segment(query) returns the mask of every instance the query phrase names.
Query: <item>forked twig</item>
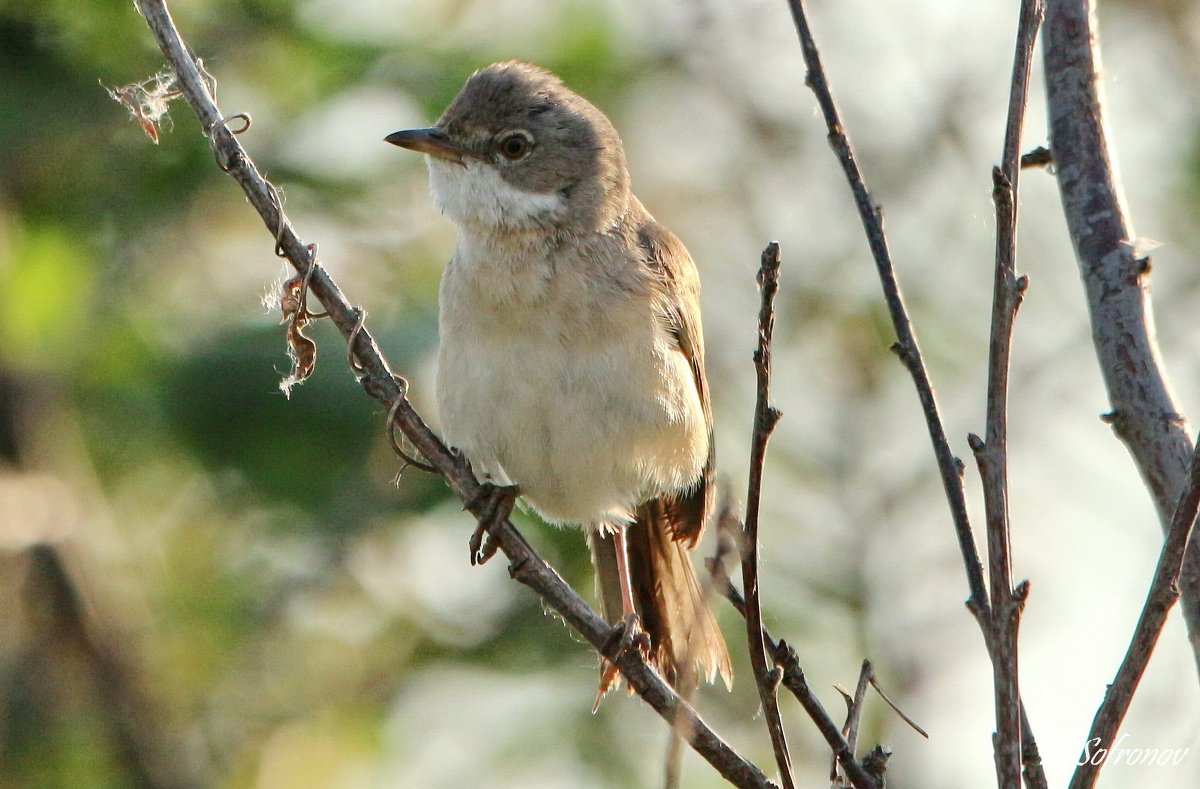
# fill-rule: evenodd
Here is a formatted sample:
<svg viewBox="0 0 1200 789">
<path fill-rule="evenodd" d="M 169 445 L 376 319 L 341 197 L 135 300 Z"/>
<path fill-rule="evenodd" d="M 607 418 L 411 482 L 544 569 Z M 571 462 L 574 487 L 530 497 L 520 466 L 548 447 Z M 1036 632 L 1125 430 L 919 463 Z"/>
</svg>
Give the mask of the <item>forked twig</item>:
<svg viewBox="0 0 1200 789">
<path fill-rule="evenodd" d="M 880 686 L 874 671 L 872 662 L 866 658 L 861 666 L 859 679 L 853 696 L 840 686 L 834 686 L 842 695 L 847 704 L 847 719 L 842 728 L 842 732 L 853 751 L 856 751 L 862 712 L 864 708 L 867 687 L 873 687 L 880 697 L 902 720 L 923 737 L 928 739 L 928 733 L 901 709 Z"/>
</svg>

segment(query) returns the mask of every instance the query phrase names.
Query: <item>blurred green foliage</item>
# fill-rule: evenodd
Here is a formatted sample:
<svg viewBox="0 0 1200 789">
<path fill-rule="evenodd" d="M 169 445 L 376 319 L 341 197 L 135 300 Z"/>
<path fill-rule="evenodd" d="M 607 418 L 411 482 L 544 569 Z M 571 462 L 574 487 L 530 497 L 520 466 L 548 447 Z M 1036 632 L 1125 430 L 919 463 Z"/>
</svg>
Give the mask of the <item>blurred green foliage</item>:
<svg viewBox="0 0 1200 789">
<path fill-rule="evenodd" d="M 543 638 L 548 623 L 535 597 L 518 596 L 481 635 L 447 643 L 433 623 L 366 601 L 346 558 L 408 519 L 446 506 L 448 492 L 434 479 L 410 470 L 392 487 L 398 466 L 382 439 L 383 414 L 359 389 L 345 364 L 342 340 L 326 325 L 311 329 L 321 351 L 316 375 L 286 398 L 277 386 L 289 367 L 274 316 L 246 309 L 275 271 L 269 238 L 218 168 L 186 107 L 177 104 L 152 145 L 106 89 L 144 79 L 162 68 L 162 58 L 130 0 L 10 0 L 0 6 L 0 369 L 22 397 L 0 404 L 20 414 L 23 454 L 7 461 L 15 469 L 50 455 L 100 484 L 84 498 L 91 532 L 72 561 L 88 569 L 73 577 L 127 664 L 122 670 L 148 705 L 143 714 L 161 737 L 141 740 L 147 754 L 121 751 L 138 737 L 123 730 L 88 655 L 22 635 L 0 653 L 0 756 L 0 787 L 112 787 L 145 784 L 134 763 L 164 758 L 149 785 L 327 785 L 303 753 L 321 739 L 326 778 L 338 774 L 337 759 L 367 758 L 383 747 L 378 734 L 394 696 L 412 670 L 458 662 L 523 674 L 535 665 L 586 665 L 589 653 L 565 637 Z M 335 37 L 304 23 L 290 0 L 180 0 L 171 9 L 190 44 L 218 79 L 219 88 L 257 97 L 254 113 L 274 117 L 276 127 L 361 83 L 384 84 L 434 118 L 488 55 L 431 40 L 396 48 Z M 406 309 L 371 323 L 398 370 L 419 364 L 435 343 L 436 284 L 442 261 L 432 258 L 389 272 Z M 577 4 L 575 22 L 556 40 L 553 67 L 592 95 L 618 90 L 630 67 L 616 62 L 606 16 L 588 4 Z M 282 184 L 332 218 L 345 218 L 382 183 L 312 175 L 264 149 L 259 162 Z M 589 585 L 586 555 L 578 532 L 545 530 L 545 551 L 574 583 Z M 235 310 L 203 286 L 228 275 L 230 266 L 258 270 Z M 303 784 L 286 783 L 261 751 L 269 742 L 291 754 Z M 223 236 L 248 239 L 258 256 L 231 261 L 215 248 Z M 456 517 L 448 527 L 465 563 L 468 522 Z M 338 622 L 357 615 L 370 636 L 338 636 Z M 333 610 L 330 633 L 305 606 Z M 592 737 L 576 744 L 583 754 L 604 753 Z M 271 733 L 291 720 L 309 722 L 285 735 Z"/>
</svg>

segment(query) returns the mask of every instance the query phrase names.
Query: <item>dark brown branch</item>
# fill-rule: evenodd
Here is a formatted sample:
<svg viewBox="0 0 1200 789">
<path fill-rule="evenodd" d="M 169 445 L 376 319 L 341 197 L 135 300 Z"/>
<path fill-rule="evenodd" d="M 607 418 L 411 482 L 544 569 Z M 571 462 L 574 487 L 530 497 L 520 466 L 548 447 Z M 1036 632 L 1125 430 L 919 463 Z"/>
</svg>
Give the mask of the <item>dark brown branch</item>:
<svg viewBox="0 0 1200 789">
<path fill-rule="evenodd" d="M 855 789 L 880 789 L 883 785 L 879 775 L 872 775 L 855 759 L 853 751 L 840 729 L 808 686 L 794 649 L 784 641 L 776 642 L 768 631 L 763 627 L 761 638 L 775 665 L 782 670 L 781 684 L 793 694 L 817 727 Z M 746 602 L 727 574 L 722 557 L 718 555 L 706 562 L 715 592 L 728 600 L 743 618 L 747 616 Z M 722 527 L 740 535 L 742 526 L 730 514 L 723 514 Z"/>
<path fill-rule="evenodd" d="M 1093 756 L 1102 748 L 1110 750 L 1142 677 L 1171 610 L 1180 597 L 1179 578 L 1200 505 L 1200 443 L 1191 460 L 1189 479 L 1178 503 L 1160 555 L 1145 603 L 1125 657 L 1098 710 L 1088 735 L 1085 751 L 1069 785 L 1070 789 L 1087 789 L 1093 786 L 1104 763 L 1102 758 L 1098 764 L 1087 758 L 1088 745 Z"/>
<path fill-rule="evenodd" d="M 690 745 L 734 785 L 745 787 L 772 787 L 763 772 L 725 743 L 673 689 L 646 664 L 639 650 L 631 649 L 618 653 L 608 624 L 548 565 L 506 519 L 488 524 L 491 537 L 508 558 L 512 577 L 538 593 L 567 623 L 610 660 L 615 662 L 631 687 L 667 721 L 683 731 Z M 360 324 L 358 313 L 325 270 L 319 267 L 308 276 L 311 292 L 318 298 L 341 333 L 351 342 L 350 350 L 361 366 L 359 381 L 366 392 L 392 410 L 394 422 L 422 456 L 430 462 L 478 520 L 490 517 L 481 488 L 466 462 L 449 451 L 414 410 L 369 331 Z M 299 273 L 308 273 L 312 256 L 282 214 L 274 189 L 262 178 L 245 150 L 226 126 L 200 72 L 175 27 L 163 0 L 139 0 L 139 8 L 178 79 L 179 87 L 213 143 L 221 165 L 240 185 L 270 231 L 277 235 L 277 246 Z"/>
<path fill-rule="evenodd" d="M 1172 396 L 1155 338 L 1148 283 L 1149 261 L 1138 250 L 1115 171 L 1115 153 L 1110 150 L 1103 110 L 1099 41 L 1094 18 L 1094 4 L 1088 0 L 1049 0 L 1043 37 L 1051 148 L 1066 221 L 1073 241 L 1088 300 L 1094 345 L 1112 408 L 1106 419 L 1130 452 L 1155 503 L 1164 532 L 1168 529 L 1187 479 L 1193 445 L 1187 424 Z M 1200 670 L 1200 543 L 1193 542 L 1187 551 L 1181 576 L 1184 618 L 1197 663 Z"/>
<path fill-rule="evenodd" d="M 897 340 L 891 349 L 898 355 L 914 381 L 950 510 L 967 576 L 969 593 L 967 605 L 977 619 L 991 655 L 992 615 L 982 568 L 967 509 L 962 464 L 950 449 L 930 378 L 922 360 L 920 349 L 905 306 L 888 247 L 881 210 L 870 196 L 843 125 L 822 65 L 820 55 L 808 23 L 803 0 L 788 0 L 806 64 L 806 83 L 814 92 L 828 128 L 828 139 L 842 167 L 852 192 L 878 273 Z M 1022 750 L 1026 767 L 1024 780 L 1031 789 L 1047 787 L 1035 742 L 1022 706 Z"/>
<path fill-rule="evenodd" d="M 923 412 L 952 517 L 967 575 L 969 591 L 969 605 L 982 609 L 989 607 L 983 570 L 970 523 L 962 477 L 962 463 L 953 453 L 948 442 L 931 380 L 926 369 L 895 272 L 883 225 L 882 211 L 871 197 L 858 166 L 849 138 L 843 126 L 808 23 L 803 0 L 788 0 L 800 41 L 807 70 L 806 83 L 814 92 L 829 131 L 828 140 L 842 166 L 854 198 L 878 273 L 897 340 L 892 348 L 912 376 Z"/>
<path fill-rule="evenodd" d="M 764 639 L 758 571 L 758 532 L 763 471 L 768 440 L 782 414 L 769 403 L 771 360 L 771 345 L 774 321 L 774 301 L 778 288 L 781 261 L 778 243 L 770 242 L 762 253 L 761 264 L 757 277 L 761 293 L 757 349 L 754 355 L 757 383 L 757 392 L 751 448 L 750 465 L 742 557 L 742 574 L 745 591 L 749 657 L 782 782 L 787 789 L 795 789 L 791 761 L 776 692 L 778 681 L 768 667 L 767 648 Z"/>
<path fill-rule="evenodd" d="M 1029 585 L 1013 588 L 1010 526 L 1008 502 L 1007 405 L 1013 326 L 1028 280 L 1015 274 L 1018 182 L 1020 171 L 1020 150 L 1034 45 L 1044 12 L 1043 0 L 1023 0 L 1018 24 L 1006 128 L 1000 167 L 993 169 L 993 194 L 997 222 L 994 290 L 989 351 L 985 442 L 972 435 L 970 439 L 982 479 L 987 527 L 992 636 L 990 640 L 990 657 L 993 669 L 996 727 L 994 742 L 995 764 L 999 789 L 1019 789 L 1021 783 L 1022 755 L 1021 709 L 1018 676 L 1018 636 L 1020 616 Z"/>
</svg>

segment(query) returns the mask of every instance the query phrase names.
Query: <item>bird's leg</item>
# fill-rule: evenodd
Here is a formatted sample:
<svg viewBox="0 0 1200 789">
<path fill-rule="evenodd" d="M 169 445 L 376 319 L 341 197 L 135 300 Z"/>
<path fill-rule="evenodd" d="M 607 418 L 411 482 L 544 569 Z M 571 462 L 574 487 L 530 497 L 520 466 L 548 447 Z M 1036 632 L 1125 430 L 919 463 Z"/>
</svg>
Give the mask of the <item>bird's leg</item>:
<svg viewBox="0 0 1200 789">
<path fill-rule="evenodd" d="M 615 655 L 618 657 L 635 644 L 644 652 L 649 649 L 649 639 L 641 629 L 640 620 L 636 609 L 630 572 L 628 564 L 628 553 L 625 528 L 617 528 L 613 535 L 621 596 L 623 620 L 614 627 L 606 645 L 606 651 L 609 644 L 616 640 Z M 602 662 L 602 673 L 599 690 L 593 709 L 593 714 L 597 711 L 603 698 L 617 684 L 619 671 L 616 663 L 605 658 Z"/>
<path fill-rule="evenodd" d="M 483 482 L 475 496 L 464 507 L 478 517 L 478 524 L 469 541 L 470 559 L 472 565 L 483 565 L 496 553 L 498 547 L 490 537 L 490 528 L 508 518 L 520 493 L 519 487 L 515 485 L 499 486 L 489 482 Z"/>
<path fill-rule="evenodd" d="M 626 625 L 636 618 L 636 613 L 631 576 L 628 563 L 628 548 L 625 528 L 618 528 L 613 535 L 616 552 L 616 558 L 621 595 L 623 620 Z"/>
</svg>

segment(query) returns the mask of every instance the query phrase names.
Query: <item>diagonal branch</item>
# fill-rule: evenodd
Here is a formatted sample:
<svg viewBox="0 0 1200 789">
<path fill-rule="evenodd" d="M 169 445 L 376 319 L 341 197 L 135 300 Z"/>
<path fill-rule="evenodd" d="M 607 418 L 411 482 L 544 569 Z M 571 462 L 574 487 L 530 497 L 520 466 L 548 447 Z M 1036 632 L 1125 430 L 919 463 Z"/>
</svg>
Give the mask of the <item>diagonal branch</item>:
<svg viewBox="0 0 1200 789">
<path fill-rule="evenodd" d="M 1100 73 L 1100 48 L 1092 0 L 1048 0 L 1043 45 L 1049 112 L 1051 150 L 1064 211 L 1088 299 L 1094 343 L 1112 410 L 1104 417 L 1131 454 L 1154 501 L 1164 531 L 1168 529 L 1186 482 L 1193 445 L 1187 422 L 1171 392 L 1156 341 L 1149 289 L 1150 260 L 1139 252 L 1119 181 L 1114 151 L 1110 149 Z M 1189 546 L 1181 575 L 1184 618 L 1197 664 L 1200 670 L 1200 542 Z"/>
<path fill-rule="evenodd" d="M 464 460 L 454 454 L 438 439 L 404 396 L 403 380 L 394 375 L 358 313 L 325 270 L 316 265 L 314 252 L 300 240 L 283 215 L 275 190 L 261 175 L 239 142 L 227 127 L 196 64 L 180 36 L 163 0 L 139 0 L 138 6 L 178 79 L 179 87 L 216 149 L 222 168 L 237 180 L 268 228 L 276 233 L 277 248 L 308 281 L 311 292 L 318 298 L 348 342 L 361 367 L 359 382 L 367 393 L 391 409 L 394 423 L 438 472 L 471 513 L 486 524 L 493 539 L 509 560 L 511 577 L 537 592 L 565 621 L 607 658 L 616 663 L 631 687 L 669 723 L 679 725 L 690 745 L 729 781 L 739 787 L 772 787 L 762 771 L 739 755 L 708 726 L 643 659 L 638 649 L 619 650 L 609 626 L 528 544 L 507 518 L 494 519 L 479 483 Z"/>
<path fill-rule="evenodd" d="M 788 0 L 799 37 L 807 70 L 806 83 L 814 92 L 829 131 L 828 140 L 842 166 L 854 198 L 876 266 L 897 340 L 892 347 L 912 377 L 924 415 L 967 573 L 969 592 L 968 606 L 988 611 L 987 593 L 983 570 L 970 523 L 962 478 L 963 464 L 953 453 L 948 442 L 931 380 L 925 366 L 894 269 L 883 225 L 882 211 L 870 195 L 854 155 L 849 138 L 843 126 L 821 62 L 820 54 L 808 24 L 803 0 Z"/>
<path fill-rule="evenodd" d="M 994 748 L 998 786 L 1002 789 L 1018 789 L 1022 778 L 1021 715 L 1018 675 L 1018 636 L 1020 616 L 1028 590 L 1027 582 L 1013 588 L 1008 490 L 1007 423 L 1008 382 L 1014 321 L 1028 283 L 1026 276 L 1016 277 L 1017 204 L 1021 141 L 1034 45 L 1044 12 L 1043 0 L 1022 0 L 1001 165 L 993 169 L 994 197 L 997 224 L 995 276 L 989 354 L 985 441 L 972 434 L 968 439 L 979 467 L 983 488 L 987 528 L 992 633 L 990 655 L 993 671 L 996 724 Z"/>
<path fill-rule="evenodd" d="M 769 403 L 771 363 L 771 348 L 774 320 L 774 301 L 778 288 L 781 263 L 779 245 L 771 241 L 763 251 L 758 276 L 761 298 L 757 348 L 754 355 L 757 383 L 757 392 L 742 550 L 742 572 L 746 601 L 746 615 L 749 655 L 781 779 L 786 789 L 795 789 L 791 761 L 776 692 L 778 681 L 772 679 L 763 629 L 758 570 L 758 531 L 763 471 L 768 441 L 782 414 Z"/>
<path fill-rule="evenodd" d="M 833 752 L 836 759 L 856 789 L 880 789 L 884 783 L 880 778 L 869 773 L 862 764 L 855 759 L 854 751 L 838 726 L 809 687 L 794 649 L 784 641 L 776 641 L 764 627 L 760 631 L 760 637 L 776 666 L 782 671 L 781 684 L 793 694 L 808 714 Z M 733 584 L 725 569 L 722 556 L 717 556 L 706 561 L 715 592 L 728 600 L 742 617 L 749 617 L 745 599 Z M 742 526 L 730 514 L 722 514 L 720 527 L 740 534 Z"/>
<path fill-rule="evenodd" d="M 1088 758 L 1104 749 L 1110 751 L 1120 725 L 1129 707 L 1170 612 L 1180 597 L 1179 579 L 1186 551 L 1192 536 L 1200 504 L 1200 443 L 1192 458 L 1189 479 L 1177 505 L 1156 568 L 1147 597 L 1125 657 L 1094 718 L 1082 757 L 1069 785 L 1069 789 L 1088 789 L 1093 786 L 1105 759 Z"/>
</svg>

